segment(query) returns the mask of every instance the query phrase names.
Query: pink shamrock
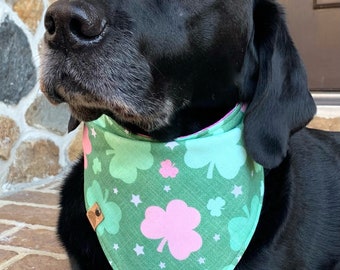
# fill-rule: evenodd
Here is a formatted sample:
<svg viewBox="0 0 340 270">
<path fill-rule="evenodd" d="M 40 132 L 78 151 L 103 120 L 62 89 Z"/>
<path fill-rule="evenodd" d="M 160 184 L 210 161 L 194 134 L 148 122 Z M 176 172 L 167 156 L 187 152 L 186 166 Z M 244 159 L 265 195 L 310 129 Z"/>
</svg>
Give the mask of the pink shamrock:
<svg viewBox="0 0 340 270">
<path fill-rule="evenodd" d="M 87 157 L 86 155 L 90 154 L 92 151 L 92 146 L 89 137 L 88 127 L 85 125 L 84 124 L 83 134 L 83 138 L 82 145 L 83 143 L 84 160 L 84 168 L 86 169 L 88 165 Z"/>
<path fill-rule="evenodd" d="M 161 163 L 161 167 L 159 171 L 163 178 L 169 178 L 167 177 L 175 178 L 177 175 L 179 171 L 175 166 L 170 160 L 166 160 L 162 162 Z"/>
<path fill-rule="evenodd" d="M 144 236 L 150 239 L 162 239 L 157 249 L 158 252 L 162 253 L 165 245 L 167 242 L 171 255 L 178 260 L 184 260 L 188 258 L 192 252 L 198 251 L 202 245 L 202 238 L 194 229 L 200 224 L 201 218 L 200 213 L 195 208 L 189 207 L 183 200 L 173 200 L 167 205 L 166 212 L 161 208 L 156 206 L 152 206 L 146 209 L 145 218 L 141 224 L 141 231 Z"/>
</svg>

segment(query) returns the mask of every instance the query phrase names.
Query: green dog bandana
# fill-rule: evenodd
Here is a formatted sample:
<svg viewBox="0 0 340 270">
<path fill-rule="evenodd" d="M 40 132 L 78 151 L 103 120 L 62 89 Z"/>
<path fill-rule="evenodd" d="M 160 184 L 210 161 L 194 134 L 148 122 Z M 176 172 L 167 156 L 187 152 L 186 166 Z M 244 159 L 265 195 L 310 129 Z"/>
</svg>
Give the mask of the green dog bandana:
<svg viewBox="0 0 340 270">
<path fill-rule="evenodd" d="M 244 253 L 254 233 L 260 214 L 264 190 L 264 180 L 263 168 L 247 156 L 242 137 L 244 109 L 239 104 L 234 110 L 214 125 L 192 135 L 178 138 L 171 142 L 165 143 L 154 141 L 144 136 L 131 134 L 105 115 L 85 125 L 83 143 L 85 162 L 85 181 L 84 188 L 87 213 L 90 222 L 96 232 L 102 247 L 113 269 L 118 270 L 151 270 L 155 269 L 186 270 L 191 269 L 200 270 L 230 270 L 234 268 Z"/>
</svg>

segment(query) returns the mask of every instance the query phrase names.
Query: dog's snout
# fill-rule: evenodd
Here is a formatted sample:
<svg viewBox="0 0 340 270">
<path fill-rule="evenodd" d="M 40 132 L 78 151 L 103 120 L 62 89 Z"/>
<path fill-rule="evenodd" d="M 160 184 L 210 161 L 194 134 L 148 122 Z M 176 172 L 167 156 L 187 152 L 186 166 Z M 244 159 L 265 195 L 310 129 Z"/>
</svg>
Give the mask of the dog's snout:
<svg viewBox="0 0 340 270">
<path fill-rule="evenodd" d="M 78 48 L 84 46 L 89 46 L 100 41 L 104 33 L 106 22 L 104 12 L 88 3 L 77 1 L 57 1 L 48 8 L 45 17 L 45 25 L 46 31 L 45 38 L 49 45 L 55 48 L 72 49 Z"/>
</svg>

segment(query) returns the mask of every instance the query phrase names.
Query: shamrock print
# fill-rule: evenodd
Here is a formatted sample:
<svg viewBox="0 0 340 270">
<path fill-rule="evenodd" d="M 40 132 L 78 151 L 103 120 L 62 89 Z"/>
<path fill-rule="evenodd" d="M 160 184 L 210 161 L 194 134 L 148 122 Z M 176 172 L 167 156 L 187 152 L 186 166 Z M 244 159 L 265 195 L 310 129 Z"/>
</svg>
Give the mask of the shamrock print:
<svg viewBox="0 0 340 270">
<path fill-rule="evenodd" d="M 90 207 L 96 203 L 99 205 L 102 212 L 104 216 L 102 223 L 96 228 L 96 232 L 101 236 L 106 232 L 110 234 L 114 234 L 118 233 L 120 226 L 119 224 L 122 217 L 122 212 L 120 208 L 116 203 L 108 201 L 109 195 L 109 191 L 105 189 L 105 194 L 103 194 L 102 190 L 99 183 L 97 181 L 93 181 L 92 185 L 86 189 L 86 193 L 87 205 Z"/>
<path fill-rule="evenodd" d="M 122 137 L 115 136 L 108 132 L 105 132 L 104 135 L 106 141 L 112 149 L 106 150 L 106 155 L 113 155 L 112 159 L 110 163 L 109 171 L 112 177 L 119 179 L 126 183 L 131 183 L 135 182 L 137 178 L 138 170 L 145 170 L 150 169 L 154 162 L 153 156 L 150 152 L 151 150 L 151 146 L 150 142 L 142 142 L 138 144 L 131 144 L 128 139 L 120 138 Z M 132 156 L 131 153 L 135 153 Z"/>
<path fill-rule="evenodd" d="M 199 145 L 192 140 L 188 140 L 186 143 L 187 152 L 185 153 L 184 160 L 187 166 L 194 169 L 202 168 L 208 166 L 207 178 L 212 179 L 215 166 L 222 177 L 226 179 L 232 179 L 236 177 L 240 169 L 246 163 L 246 150 L 240 145 L 238 145 L 241 139 L 241 129 L 235 128 L 223 136 L 216 136 L 204 138 L 201 139 L 201 144 Z M 203 156 L 198 153 L 203 152 L 209 153 L 207 155 Z M 222 147 L 213 147 L 210 145 L 219 145 Z"/>
<path fill-rule="evenodd" d="M 170 160 L 166 160 L 162 162 L 161 163 L 161 167 L 159 171 L 163 178 L 169 178 L 167 177 L 174 178 L 177 176 L 177 175 L 179 171 L 175 166 Z"/>
<path fill-rule="evenodd" d="M 88 155 L 92 152 L 92 146 L 89 137 L 88 127 L 85 125 L 84 124 L 83 135 L 83 139 L 82 144 L 83 144 L 84 162 L 84 168 L 86 169 L 88 167 L 88 163 L 87 156 Z"/>
<path fill-rule="evenodd" d="M 162 239 L 157 249 L 157 251 L 162 253 L 165 245 L 167 242 L 171 255 L 178 260 L 184 260 L 188 258 L 192 252 L 198 251 L 202 245 L 202 238 L 194 229 L 200 224 L 201 216 L 199 212 L 195 208 L 189 207 L 183 200 L 174 200 L 169 202 L 165 211 L 161 208 L 157 206 L 152 206 L 146 209 L 145 213 L 145 217 L 140 226 L 142 234 L 149 239 Z"/>
<path fill-rule="evenodd" d="M 100 160 L 96 157 L 93 161 L 92 169 L 95 175 L 96 174 L 97 174 L 101 172 L 102 170 L 102 168 Z"/>
<path fill-rule="evenodd" d="M 224 207 L 226 203 L 225 200 L 220 197 L 215 198 L 217 199 L 211 199 L 208 201 L 207 208 L 210 212 L 211 216 L 215 216 L 217 217 L 221 216 L 222 212 L 221 210 L 223 210 L 223 205 Z"/>
<path fill-rule="evenodd" d="M 257 224 L 257 220 L 259 216 L 259 212 L 261 209 L 261 204 L 259 199 L 258 196 L 254 196 L 251 203 L 251 207 L 250 212 L 246 204 L 243 208 L 242 208 L 246 215 L 246 217 L 236 217 L 230 220 L 229 224 L 228 225 L 228 229 L 230 236 L 230 245 L 231 249 L 235 251 L 239 251 L 242 247 L 244 245 L 244 241 L 248 238 L 252 236 L 252 234 L 248 235 L 244 234 L 248 231 L 240 229 L 241 228 L 249 226 L 248 224 Z"/>
</svg>

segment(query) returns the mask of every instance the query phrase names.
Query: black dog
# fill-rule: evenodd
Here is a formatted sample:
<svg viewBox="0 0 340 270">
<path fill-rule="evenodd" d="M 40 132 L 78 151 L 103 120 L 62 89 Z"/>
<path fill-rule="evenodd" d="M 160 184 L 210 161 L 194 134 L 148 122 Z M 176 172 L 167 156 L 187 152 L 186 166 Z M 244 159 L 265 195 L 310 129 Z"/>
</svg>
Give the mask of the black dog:
<svg viewBox="0 0 340 270">
<path fill-rule="evenodd" d="M 281 7 L 274 0 L 170 0 L 125 0 L 99 1 L 91 0 L 73 1 L 59 0 L 47 10 L 45 21 L 46 31 L 42 56 L 41 89 L 53 103 L 67 102 L 75 119 L 82 121 L 91 121 L 105 113 L 132 132 L 145 134 L 157 140 L 168 141 L 180 136 L 190 134 L 208 126 L 220 119 L 239 102 L 248 103 L 244 124 L 244 138 L 248 154 L 265 168 L 265 193 L 263 210 L 254 237 L 236 269 L 253 269 L 260 270 L 290 269 L 313 270 L 340 269 L 340 134 L 324 132 L 305 128 L 315 112 L 315 106 L 307 87 L 305 71 L 288 32 Z M 61 211 L 58 229 L 59 236 L 69 255 L 73 269 L 111 269 L 102 251 L 95 234 L 86 217 L 83 190 L 83 160 L 79 160 L 66 179 L 61 196 Z"/>
</svg>

